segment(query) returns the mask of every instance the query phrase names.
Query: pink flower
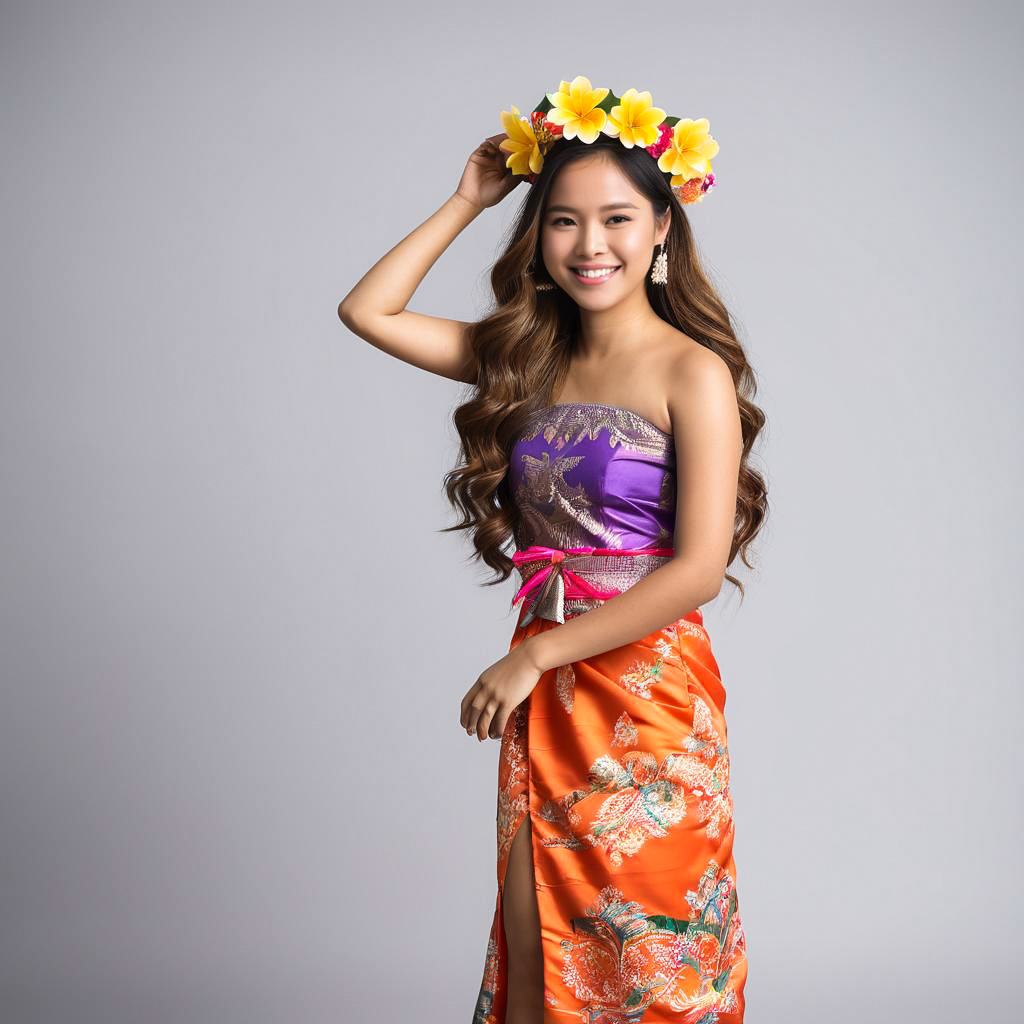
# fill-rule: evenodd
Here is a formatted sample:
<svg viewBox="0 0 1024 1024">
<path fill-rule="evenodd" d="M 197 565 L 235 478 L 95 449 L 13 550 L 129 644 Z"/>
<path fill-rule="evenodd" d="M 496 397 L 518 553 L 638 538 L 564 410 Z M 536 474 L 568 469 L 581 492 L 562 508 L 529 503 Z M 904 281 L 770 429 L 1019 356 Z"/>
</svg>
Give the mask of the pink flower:
<svg viewBox="0 0 1024 1024">
<path fill-rule="evenodd" d="M 670 144 L 673 128 L 664 123 L 659 126 L 659 138 L 649 146 L 645 147 L 647 152 L 656 159 L 661 155 Z"/>
</svg>

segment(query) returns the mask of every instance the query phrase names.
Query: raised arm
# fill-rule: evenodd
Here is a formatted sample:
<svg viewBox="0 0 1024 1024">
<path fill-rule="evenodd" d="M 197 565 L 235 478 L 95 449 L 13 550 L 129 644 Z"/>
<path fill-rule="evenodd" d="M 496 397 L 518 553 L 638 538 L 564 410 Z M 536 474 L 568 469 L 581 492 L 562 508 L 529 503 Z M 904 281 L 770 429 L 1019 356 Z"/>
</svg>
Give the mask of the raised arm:
<svg viewBox="0 0 1024 1024">
<path fill-rule="evenodd" d="M 454 380 L 472 383 L 478 378 L 468 340 L 469 323 L 410 311 L 405 307 L 430 268 L 464 228 L 487 207 L 495 204 L 519 183 L 505 166 L 505 155 L 496 146 L 503 133 L 488 138 L 471 154 L 457 190 L 436 212 L 376 262 L 339 304 L 338 317 L 351 331 L 379 349 L 413 365 Z"/>
</svg>

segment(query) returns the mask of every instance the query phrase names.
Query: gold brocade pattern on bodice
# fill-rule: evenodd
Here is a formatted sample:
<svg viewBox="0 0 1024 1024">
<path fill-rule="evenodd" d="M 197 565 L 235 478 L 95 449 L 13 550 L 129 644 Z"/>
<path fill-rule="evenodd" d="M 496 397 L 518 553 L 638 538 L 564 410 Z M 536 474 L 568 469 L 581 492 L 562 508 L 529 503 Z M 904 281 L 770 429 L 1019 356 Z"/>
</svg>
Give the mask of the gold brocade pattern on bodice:
<svg viewBox="0 0 1024 1024">
<path fill-rule="evenodd" d="M 585 438 L 595 440 L 605 431 L 609 446 L 613 448 L 617 445 L 658 458 L 665 458 L 674 446 L 672 435 L 664 432 L 638 414 L 628 409 L 591 403 L 566 403 L 540 409 L 535 415 L 535 423 L 519 436 L 521 441 L 528 442 L 541 435 L 557 450 L 572 446 Z"/>
<path fill-rule="evenodd" d="M 547 546 L 563 548 L 588 545 L 585 538 L 589 534 L 602 540 L 600 546 L 611 548 L 622 546 L 621 541 L 593 512 L 594 502 L 582 484 L 571 487 L 564 478 L 566 472 L 582 461 L 582 456 L 553 457 L 545 450 L 538 459 L 526 454 L 522 455 L 524 478 L 516 493 L 516 499 L 522 519 L 519 532 L 527 536 L 545 535 Z"/>
<path fill-rule="evenodd" d="M 632 410 L 596 403 L 567 403 L 541 408 L 528 419 L 513 448 L 510 462 L 511 490 L 519 515 L 514 537 L 520 550 L 535 544 L 557 548 L 599 547 L 614 550 L 673 546 L 676 497 L 675 438 Z M 575 599 L 571 611 L 593 607 L 596 599 Z"/>
</svg>

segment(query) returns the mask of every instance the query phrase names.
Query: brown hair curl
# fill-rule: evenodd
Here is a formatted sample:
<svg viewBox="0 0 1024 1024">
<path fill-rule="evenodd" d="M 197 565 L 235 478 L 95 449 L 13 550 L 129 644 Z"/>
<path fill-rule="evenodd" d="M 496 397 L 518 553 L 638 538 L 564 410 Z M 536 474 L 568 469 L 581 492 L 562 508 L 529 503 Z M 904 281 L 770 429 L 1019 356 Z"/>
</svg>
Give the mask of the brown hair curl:
<svg viewBox="0 0 1024 1024">
<path fill-rule="evenodd" d="M 453 412 L 453 420 L 461 442 L 459 464 L 444 476 L 446 498 L 462 515 L 461 521 L 440 531 L 471 530 L 475 556 L 498 574 L 485 585 L 501 583 L 511 575 L 515 565 L 504 549 L 518 526 L 518 511 L 507 483 L 511 449 L 530 416 L 551 403 L 564 381 L 579 339 L 580 317 L 576 302 L 560 288 L 538 292 L 534 281 L 548 281 L 541 254 L 541 222 L 551 188 L 560 168 L 599 150 L 614 160 L 636 189 L 651 202 L 657 220 L 670 208 L 672 215 L 667 239 L 668 284 L 655 286 L 647 277 L 646 288 L 651 306 L 662 319 L 717 354 L 728 364 L 736 387 L 743 437 L 734 533 L 728 561 L 730 566 L 738 554 L 749 569 L 748 548 L 767 516 L 767 489 L 762 475 L 748 463 L 751 450 L 766 418 L 754 401 L 756 379 L 734 331 L 728 311 L 701 266 L 693 233 L 686 214 L 653 157 L 640 147 L 626 148 L 617 140 L 600 137 L 592 144 L 560 139 L 546 155 L 542 170 L 528 191 L 490 276 L 495 302 L 494 311 L 470 327 L 469 339 L 479 373 L 473 395 Z M 727 572 L 724 577 L 744 594 L 743 583 Z"/>
</svg>

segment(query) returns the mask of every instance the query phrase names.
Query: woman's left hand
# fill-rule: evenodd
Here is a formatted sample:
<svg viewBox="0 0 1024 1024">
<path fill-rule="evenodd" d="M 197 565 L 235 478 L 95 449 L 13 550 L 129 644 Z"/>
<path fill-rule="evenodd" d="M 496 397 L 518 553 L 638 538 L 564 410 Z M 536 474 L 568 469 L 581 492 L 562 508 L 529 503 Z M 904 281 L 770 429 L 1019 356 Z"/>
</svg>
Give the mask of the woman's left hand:
<svg viewBox="0 0 1024 1024">
<path fill-rule="evenodd" d="M 469 734 L 476 733 L 479 742 L 489 738 L 499 739 L 502 735 L 512 711 L 532 692 L 543 672 L 533 661 L 528 641 L 524 641 L 483 672 L 462 700 L 460 722 Z"/>
</svg>

